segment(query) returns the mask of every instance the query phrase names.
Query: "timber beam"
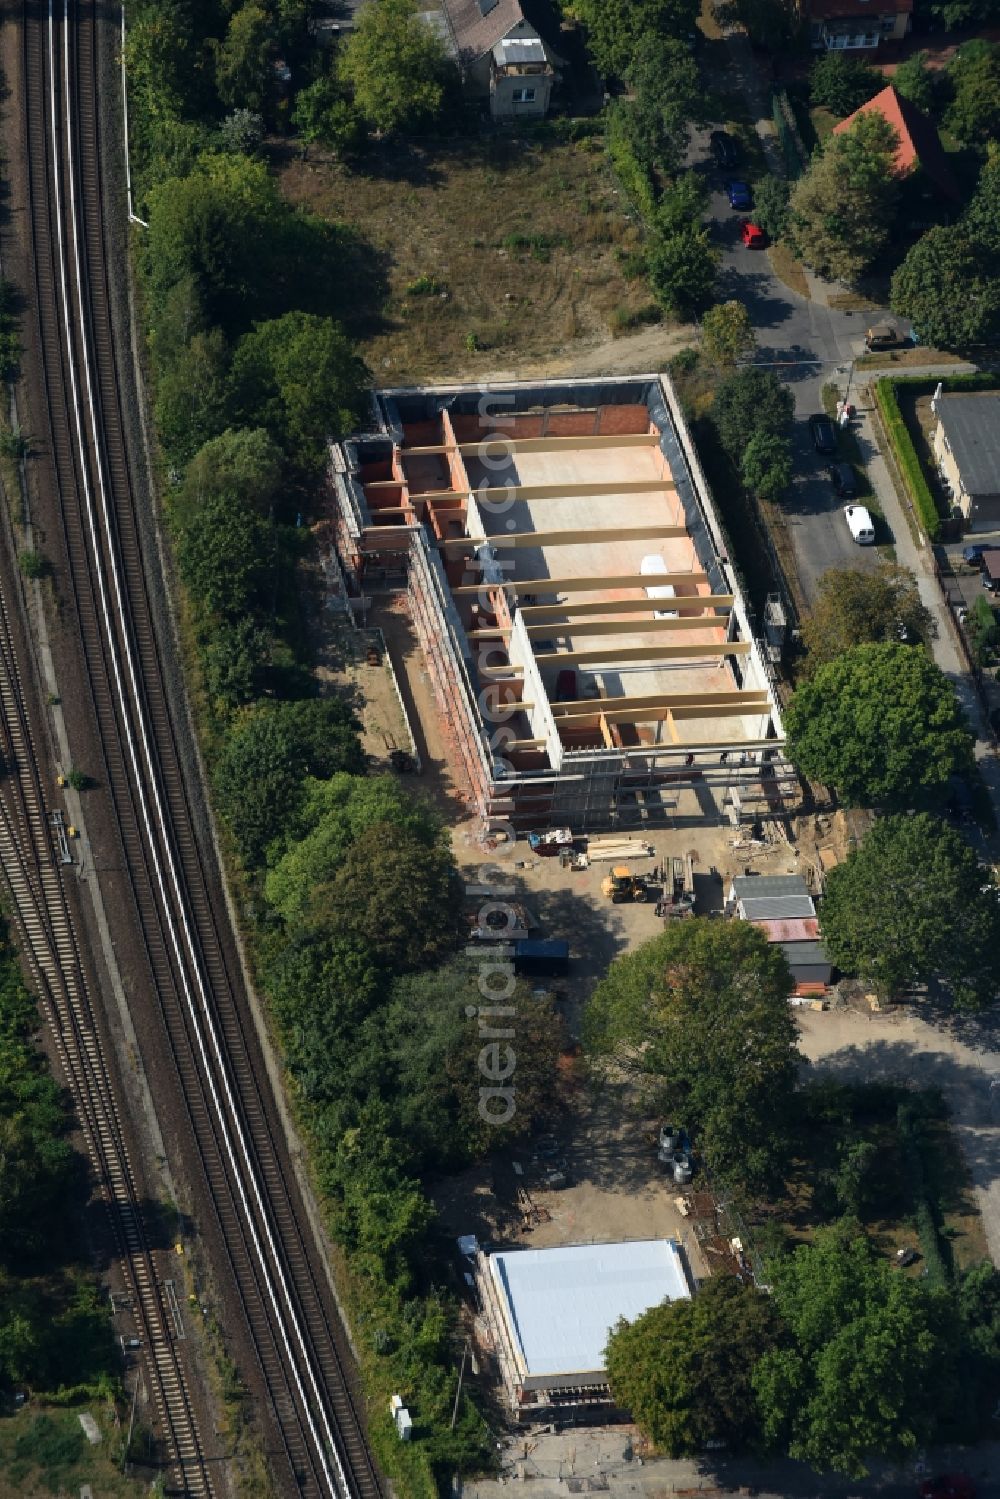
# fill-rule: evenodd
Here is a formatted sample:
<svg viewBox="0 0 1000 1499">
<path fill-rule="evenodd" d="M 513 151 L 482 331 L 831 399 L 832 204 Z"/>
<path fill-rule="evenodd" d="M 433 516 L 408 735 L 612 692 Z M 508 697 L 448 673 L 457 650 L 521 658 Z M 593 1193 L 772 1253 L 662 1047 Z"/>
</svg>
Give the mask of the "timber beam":
<svg viewBox="0 0 1000 1499">
<path fill-rule="evenodd" d="M 720 659 L 731 656 L 742 656 L 750 653 L 751 642 L 735 641 L 716 644 L 689 643 L 642 647 L 627 647 L 620 649 L 595 647 L 578 651 L 537 653 L 535 659 L 538 666 L 554 666 L 565 667 L 583 664 L 601 665 L 611 670 L 620 665 L 663 662 L 688 659 Z"/>
<path fill-rule="evenodd" d="M 556 622 L 535 624 L 525 627 L 530 638 L 627 635 L 679 632 L 699 630 L 727 629 L 729 618 L 718 615 L 686 615 L 675 618 L 656 618 L 640 621 L 633 618 L 623 620 L 587 619 L 563 624 Z M 500 639 L 508 637 L 512 632 L 508 627 L 496 626 L 469 631 L 469 640 Z M 673 601 L 657 599 L 647 601 L 647 611 L 662 610 L 664 604 Z"/>
<path fill-rule="evenodd" d="M 503 589 L 519 597 L 568 592 L 598 592 L 612 588 L 644 588 L 654 582 L 657 586 L 702 585 L 709 582 L 706 572 L 690 571 L 649 576 L 632 574 L 558 578 L 520 579 L 492 583 L 462 584 L 450 590 L 454 596 L 475 595 L 491 589 Z M 558 607 L 554 605 L 538 607 Z"/>
<path fill-rule="evenodd" d="M 519 606 L 519 613 L 525 624 L 548 623 L 557 624 L 563 620 L 602 615 L 638 614 L 663 607 L 661 601 L 643 597 L 643 598 L 599 600 L 542 605 Z M 735 602 L 734 594 L 719 595 L 675 595 L 668 606 L 683 613 L 715 609 L 730 610 Z M 643 581 L 652 582 L 652 577 Z"/>
<path fill-rule="evenodd" d="M 770 708 L 769 694 L 763 690 L 724 689 L 719 691 L 628 696 L 550 702 L 550 708 L 556 718 L 592 715 L 606 711 L 612 712 L 627 708 L 631 710 L 670 708 L 679 713 L 697 717 L 697 710 L 704 710 L 710 703 L 720 710 L 734 713 L 766 711 Z"/>
<path fill-rule="evenodd" d="M 437 545 L 444 550 L 470 548 L 488 544 L 495 549 L 524 548 L 538 549 L 548 547 L 584 545 L 597 547 L 604 543 L 612 544 L 620 542 L 675 539 L 688 537 L 686 526 L 670 524 L 651 524 L 643 527 L 596 530 L 575 530 L 543 532 L 516 532 L 474 537 L 466 536 L 442 539 Z M 663 585 L 663 575 L 656 575 L 656 585 Z M 644 585 L 651 581 L 645 578 Z"/>
<path fill-rule="evenodd" d="M 472 495 L 479 501 L 489 504 L 506 501 L 512 503 L 592 496 L 604 496 L 608 497 L 657 493 L 677 490 L 673 480 L 657 478 L 641 480 L 621 480 L 579 481 L 555 484 L 472 486 L 467 490 L 411 492 L 410 498 L 414 501 L 437 499 L 443 494 Z"/>
<path fill-rule="evenodd" d="M 513 453 L 536 453 L 574 449 L 593 450 L 658 446 L 660 439 L 658 433 L 564 435 L 547 435 L 531 438 L 510 436 L 498 431 L 473 441 L 399 448 L 399 455 L 404 462 L 409 457 L 445 455 L 456 452 L 463 456 L 496 456 L 498 448 Z"/>
</svg>

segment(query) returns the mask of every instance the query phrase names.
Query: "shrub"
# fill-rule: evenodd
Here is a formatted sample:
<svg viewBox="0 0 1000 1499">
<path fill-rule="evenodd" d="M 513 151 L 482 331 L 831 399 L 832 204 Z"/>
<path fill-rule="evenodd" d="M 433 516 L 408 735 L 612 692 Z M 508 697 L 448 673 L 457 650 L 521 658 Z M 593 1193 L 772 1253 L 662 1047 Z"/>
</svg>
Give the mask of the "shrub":
<svg viewBox="0 0 1000 1499">
<path fill-rule="evenodd" d="M 636 308 L 620 306 L 613 309 L 608 319 L 608 327 L 614 337 L 619 336 L 638 327 L 655 324 L 662 320 L 662 310 L 656 302 L 647 302 Z"/>
<path fill-rule="evenodd" d="M 825 106 L 841 116 L 848 116 L 884 87 L 885 81 L 881 73 L 862 60 L 845 57 L 842 53 L 828 52 L 811 65 L 809 78 L 810 98 L 813 105 Z"/>
<path fill-rule="evenodd" d="M 912 504 L 929 540 L 936 541 L 940 535 L 941 518 L 900 411 L 894 388 L 894 381 L 878 380 L 875 387 L 876 401 L 899 468 Z"/>
<path fill-rule="evenodd" d="M 45 577 L 50 569 L 48 561 L 40 552 L 33 550 L 25 550 L 19 554 L 18 560 L 21 573 L 26 578 L 36 580 Z"/>
<path fill-rule="evenodd" d="M 432 296 L 437 295 L 443 290 L 443 284 L 432 275 L 424 273 L 408 284 L 406 288 L 406 295 L 412 297 Z"/>
</svg>

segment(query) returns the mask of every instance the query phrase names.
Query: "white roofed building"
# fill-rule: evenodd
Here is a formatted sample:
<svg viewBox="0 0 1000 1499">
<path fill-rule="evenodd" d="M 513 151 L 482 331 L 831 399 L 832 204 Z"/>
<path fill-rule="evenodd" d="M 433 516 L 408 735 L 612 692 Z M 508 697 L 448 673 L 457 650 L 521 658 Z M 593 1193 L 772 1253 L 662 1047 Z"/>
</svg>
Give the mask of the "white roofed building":
<svg viewBox="0 0 1000 1499">
<path fill-rule="evenodd" d="M 604 1360 L 608 1336 L 621 1317 L 631 1321 L 666 1300 L 690 1299 L 692 1287 L 679 1243 L 663 1239 L 478 1253 L 475 1274 L 489 1343 L 511 1408 L 524 1419 L 540 1418 L 549 1408 L 611 1403 Z"/>
</svg>

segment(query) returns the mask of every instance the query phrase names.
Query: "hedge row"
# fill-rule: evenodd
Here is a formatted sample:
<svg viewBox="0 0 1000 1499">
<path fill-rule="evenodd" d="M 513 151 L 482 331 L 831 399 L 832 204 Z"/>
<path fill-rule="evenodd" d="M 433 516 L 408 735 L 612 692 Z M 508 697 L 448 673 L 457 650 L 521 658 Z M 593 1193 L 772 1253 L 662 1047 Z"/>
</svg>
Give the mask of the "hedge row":
<svg viewBox="0 0 1000 1499">
<path fill-rule="evenodd" d="M 911 501 L 922 525 L 931 541 L 936 541 L 940 534 L 941 518 L 899 408 L 894 387 L 897 382 L 883 379 L 875 382 L 875 396 L 885 428 Z"/>
</svg>

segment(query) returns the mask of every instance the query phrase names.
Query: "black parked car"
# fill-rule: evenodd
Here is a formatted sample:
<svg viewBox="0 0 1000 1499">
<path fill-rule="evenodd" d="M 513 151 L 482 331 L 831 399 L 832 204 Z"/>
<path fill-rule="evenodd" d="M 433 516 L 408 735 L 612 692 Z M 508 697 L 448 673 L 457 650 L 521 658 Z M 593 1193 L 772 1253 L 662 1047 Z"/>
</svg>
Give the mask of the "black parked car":
<svg viewBox="0 0 1000 1499">
<path fill-rule="evenodd" d="M 809 418 L 808 423 L 813 446 L 818 453 L 826 455 L 836 454 L 837 448 L 836 430 L 831 419 L 825 415 L 815 414 Z"/>
<path fill-rule="evenodd" d="M 736 142 L 732 137 L 722 130 L 716 130 L 711 133 L 710 140 L 710 149 L 717 165 L 722 170 L 727 170 L 737 165 L 739 158 L 739 150 Z"/>
<path fill-rule="evenodd" d="M 831 481 L 835 491 L 839 495 L 849 499 L 857 495 L 856 474 L 849 463 L 840 462 L 831 465 L 830 470 Z"/>
</svg>

